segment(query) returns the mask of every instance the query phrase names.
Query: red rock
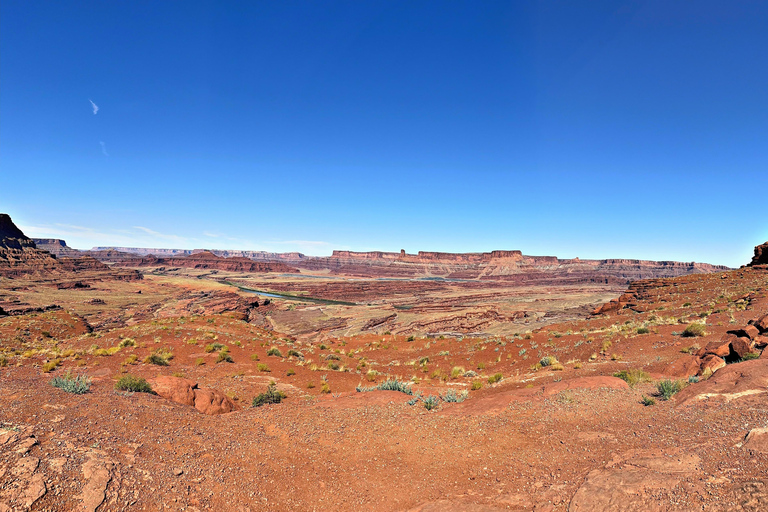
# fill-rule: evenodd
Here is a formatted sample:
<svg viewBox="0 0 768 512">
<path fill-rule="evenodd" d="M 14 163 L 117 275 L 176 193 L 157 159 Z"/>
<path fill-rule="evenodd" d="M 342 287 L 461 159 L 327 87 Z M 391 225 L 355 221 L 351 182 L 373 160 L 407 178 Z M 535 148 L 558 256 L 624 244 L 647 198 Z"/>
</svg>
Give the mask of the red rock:
<svg viewBox="0 0 768 512">
<path fill-rule="evenodd" d="M 761 349 L 766 347 L 767 345 L 768 347 L 768 336 L 758 336 L 753 340 L 754 342 L 754 346 Z"/>
<path fill-rule="evenodd" d="M 688 355 L 690 356 L 684 356 L 669 364 L 663 373 L 669 376 L 682 378 L 697 374 L 700 371 L 701 359 L 695 356 Z"/>
<path fill-rule="evenodd" d="M 768 332 L 768 314 L 767 314 L 757 319 L 753 322 L 754 327 L 755 327 L 760 330 L 760 332 L 764 333 Z"/>
<path fill-rule="evenodd" d="M 696 356 L 703 358 L 709 355 L 715 355 L 724 358 L 730 354 L 730 346 L 731 338 L 737 339 L 734 335 L 729 336 L 725 336 L 723 340 L 710 342 L 704 347 L 697 352 Z"/>
<path fill-rule="evenodd" d="M 711 371 L 713 373 L 722 368 L 726 366 L 725 360 L 722 358 L 715 355 L 709 355 L 704 357 L 701 365 L 701 374 L 703 374 L 708 367 Z"/>
<path fill-rule="evenodd" d="M 212 415 L 228 413 L 235 410 L 235 404 L 224 394 L 217 390 L 206 388 L 195 389 L 195 398 L 194 405 L 197 410 L 205 414 Z"/>
<path fill-rule="evenodd" d="M 761 265 L 768 264 L 768 241 L 766 243 L 759 245 L 754 248 L 754 256 L 752 260 L 748 265 L 749 266 Z"/>
<path fill-rule="evenodd" d="M 198 385 L 193 381 L 188 379 L 168 376 L 161 376 L 154 379 L 149 380 L 153 390 L 160 396 L 169 400 L 182 404 L 191 406 L 195 406 L 195 389 Z"/>
<path fill-rule="evenodd" d="M 742 446 L 750 450 L 764 453 L 768 453 L 768 428 L 754 428 L 747 434 Z"/>
<path fill-rule="evenodd" d="M 736 355 L 742 360 L 751 350 L 752 343 L 750 339 L 744 337 L 740 337 L 730 342 L 731 353 Z"/>
<path fill-rule="evenodd" d="M 730 334 L 732 334 L 738 337 L 745 337 L 751 340 L 758 336 L 760 332 L 757 327 L 753 325 L 749 325 L 741 329 L 733 330 L 727 332 Z"/>
</svg>

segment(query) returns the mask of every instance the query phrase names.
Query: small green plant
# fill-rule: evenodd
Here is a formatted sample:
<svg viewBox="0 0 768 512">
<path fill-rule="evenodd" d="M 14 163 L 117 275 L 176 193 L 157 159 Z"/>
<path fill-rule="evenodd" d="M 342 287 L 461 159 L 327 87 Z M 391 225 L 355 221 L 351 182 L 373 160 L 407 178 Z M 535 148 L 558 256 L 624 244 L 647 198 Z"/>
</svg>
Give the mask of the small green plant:
<svg viewBox="0 0 768 512">
<path fill-rule="evenodd" d="M 668 400 L 677 393 L 683 388 L 683 383 L 678 380 L 673 380 L 665 379 L 657 383 L 657 388 L 658 396 L 663 400 Z"/>
<path fill-rule="evenodd" d="M 85 394 L 90 390 L 91 382 L 90 378 L 84 375 L 73 376 L 68 372 L 63 376 L 58 376 L 52 379 L 50 383 L 52 386 L 73 394 Z"/>
<path fill-rule="evenodd" d="M 655 405 L 656 402 L 654 398 L 646 396 L 647 395 L 642 395 L 641 403 L 645 406 L 650 406 Z"/>
<path fill-rule="evenodd" d="M 118 345 L 119 348 L 131 347 L 135 346 L 135 340 L 131 338 L 124 338 Z"/>
<path fill-rule="evenodd" d="M 205 364 L 205 359 L 201 357 L 195 360 L 195 365 L 197 366 L 201 366 Z"/>
<path fill-rule="evenodd" d="M 465 368 L 456 366 L 452 368 L 451 373 L 451 378 L 455 379 L 461 376 L 465 373 Z"/>
<path fill-rule="evenodd" d="M 55 359 L 45 363 L 42 367 L 42 369 L 44 373 L 48 373 L 56 369 L 61 362 L 60 359 Z"/>
<path fill-rule="evenodd" d="M 321 386 L 321 393 L 326 394 L 330 394 L 331 392 L 330 385 L 326 382 L 324 381 Z"/>
<path fill-rule="evenodd" d="M 468 396 L 468 391 L 464 390 L 458 393 L 454 390 L 447 390 L 441 397 L 444 402 L 449 403 L 459 403 L 464 401 Z"/>
<path fill-rule="evenodd" d="M 406 340 L 408 342 L 413 342 L 415 338 L 412 334 L 411 336 L 408 336 Z"/>
<path fill-rule="evenodd" d="M 314 388 L 315 386 L 315 384 L 311 381 L 307 383 L 307 388 L 310 389 Z"/>
<path fill-rule="evenodd" d="M 286 394 L 278 390 L 275 382 L 270 382 L 266 392 L 261 393 L 254 398 L 252 403 L 252 407 L 259 407 L 268 404 L 275 404 L 280 403 L 282 399 L 286 398 Z"/>
<path fill-rule="evenodd" d="M 650 333 L 650 330 L 646 327 L 638 327 L 636 331 L 638 335 L 646 334 Z"/>
<path fill-rule="evenodd" d="M 501 381 L 503 377 L 502 373 L 496 373 L 488 378 L 488 383 L 490 384 L 494 384 Z"/>
<path fill-rule="evenodd" d="M 270 356 L 283 357 L 281 352 L 280 351 L 277 347 L 271 347 L 267 352 L 267 356 Z"/>
<path fill-rule="evenodd" d="M 210 344 L 205 347 L 205 351 L 206 353 L 210 353 L 222 350 L 226 346 L 220 343 L 213 343 L 211 344 Z"/>
<path fill-rule="evenodd" d="M 688 379 L 688 383 L 698 383 L 699 381 L 699 377 L 695 375 L 691 375 Z"/>
<path fill-rule="evenodd" d="M 746 354 L 745 354 L 741 361 L 746 361 L 756 359 L 760 357 L 760 354 L 756 352 L 750 352 Z"/>
<path fill-rule="evenodd" d="M 355 388 L 357 392 L 366 392 L 378 390 L 391 391 L 398 391 L 410 395 L 414 394 L 409 382 L 396 379 L 388 379 L 375 386 L 369 387 L 364 387 L 359 385 Z"/>
<path fill-rule="evenodd" d="M 649 374 L 643 370 L 637 369 L 631 369 L 629 370 L 622 370 L 613 374 L 613 376 L 621 379 L 625 381 L 632 387 L 641 382 L 650 382 L 651 379 Z"/>
<path fill-rule="evenodd" d="M 555 356 L 544 356 L 538 363 L 542 366 L 540 367 L 545 367 L 550 366 L 557 363 L 558 362 Z"/>
<path fill-rule="evenodd" d="M 130 375 L 125 375 L 118 380 L 115 385 L 115 389 L 121 391 L 153 393 L 150 384 L 143 378 Z"/>
<path fill-rule="evenodd" d="M 688 325 L 682 333 L 682 337 L 698 337 L 706 335 L 706 328 L 705 324 L 699 323 L 693 323 Z"/>
<path fill-rule="evenodd" d="M 340 367 L 338 363 L 332 361 L 327 364 L 327 368 L 330 370 L 334 371 L 338 371 Z"/>
<path fill-rule="evenodd" d="M 227 347 L 224 347 L 219 353 L 217 358 L 216 363 L 224 362 L 228 362 L 230 363 L 234 362 L 232 357 Z"/>
<path fill-rule="evenodd" d="M 263 372 L 271 372 L 271 371 L 267 364 L 263 363 L 258 363 L 257 366 L 257 370 Z"/>
<path fill-rule="evenodd" d="M 162 366 L 168 366 L 170 361 L 173 357 L 173 353 L 166 351 L 159 350 L 145 357 L 144 363 L 157 365 Z"/>
<path fill-rule="evenodd" d="M 299 352 L 293 349 L 291 349 L 287 352 L 287 356 L 291 357 L 291 356 L 299 358 L 303 358 L 303 355 Z"/>
<path fill-rule="evenodd" d="M 431 395 L 429 397 L 425 398 L 422 400 L 424 404 L 425 409 L 430 410 L 431 410 L 437 407 L 439 403 L 439 399 L 437 396 Z"/>
<path fill-rule="evenodd" d="M 251 355 L 250 358 L 253 361 L 259 361 L 260 358 L 259 358 L 258 354 L 255 354 L 255 353 Z"/>
<path fill-rule="evenodd" d="M 296 373 L 294 369 L 290 368 L 292 369 L 287 370 L 286 376 L 292 376 Z"/>
<path fill-rule="evenodd" d="M 471 385 L 471 390 L 478 390 L 482 388 L 483 386 L 482 382 L 475 380 L 477 381 L 473 381 Z"/>
</svg>

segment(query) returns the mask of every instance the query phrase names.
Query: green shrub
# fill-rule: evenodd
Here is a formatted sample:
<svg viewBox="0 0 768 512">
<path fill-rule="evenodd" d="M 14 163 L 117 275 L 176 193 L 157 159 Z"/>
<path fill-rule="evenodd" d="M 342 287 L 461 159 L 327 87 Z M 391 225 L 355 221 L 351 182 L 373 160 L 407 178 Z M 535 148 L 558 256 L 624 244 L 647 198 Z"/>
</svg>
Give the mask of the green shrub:
<svg viewBox="0 0 768 512">
<path fill-rule="evenodd" d="M 290 349 L 287 353 L 287 354 L 289 357 L 291 356 L 299 358 L 303 358 L 303 354 L 293 349 Z"/>
<path fill-rule="evenodd" d="M 118 345 L 119 348 L 131 347 L 135 346 L 135 342 L 136 341 L 131 338 L 124 338 Z"/>
<path fill-rule="evenodd" d="M 224 362 L 228 362 L 230 363 L 234 362 L 232 357 L 227 347 L 224 347 L 219 353 L 217 358 L 216 363 Z"/>
<path fill-rule="evenodd" d="M 678 380 L 674 380 L 665 379 L 657 383 L 657 387 L 658 395 L 662 400 L 668 400 L 675 394 L 680 391 L 683 387 L 683 383 Z"/>
<path fill-rule="evenodd" d="M 444 402 L 449 403 L 459 403 L 464 401 L 468 396 L 468 391 L 464 390 L 458 393 L 454 390 L 447 390 L 441 397 Z"/>
<path fill-rule="evenodd" d="M 130 375 L 125 375 L 118 380 L 115 385 L 115 389 L 122 391 L 138 392 L 153 393 L 150 384 L 143 378 Z"/>
<path fill-rule="evenodd" d="M 277 390 L 275 382 L 271 382 L 268 386 L 267 391 L 258 395 L 254 398 L 252 403 L 252 407 L 259 407 L 266 404 L 276 404 L 281 402 L 283 398 L 286 398 L 286 394 L 278 390 Z"/>
<path fill-rule="evenodd" d="M 613 374 L 613 376 L 621 379 L 625 381 L 632 387 L 641 382 L 650 382 L 650 375 L 642 370 L 636 369 L 632 369 L 628 370 L 622 370 Z"/>
<path fill-rule="evenodd" d="M 706 335 L 706 328 L 705 324 L 699 323 L 693 323 L 688 325 L 682 333 L 682 337 L 698 337 Z"/>
<path fill-rule="evenodd" d="M 638 335 L 647 334 L 651 331 L 646 327 L 638 327 L 636 331 Z"/>
<path fill-rule="evenodd" d="M 558 362 L 555 356 L 546 356 L 541 359 L 539 363 L 541 367 L 545 367 L 550 366 L 557 363 Z"/>
<path fill-rule="evenodd" d="M 169 366 L 169 360 L 173 358 L 172 353 L 160 350 L 158 350 L 145 358 L 144 363 L 152 364 L 156 365 L 165 366 Z"/>
<path fill-rule="evenodd" d="M 496 373 L 488 378 L 488 383 L 490 384 L 494 384 L 501 381 L 503 377 L 502 373 Z"/>
<path fill-rule="evenodd" d="M 408 336 L 406 340 L 408 342 L 413 342 L 415 338 L 412 334 L 411 336 Z"/>
<path fill-rule="evenodd" d="M 741 360 L 744 361 L 756 359 L 760 357 L 760 354 L 756 352 L 750 352 L 746 354 L 745 355 Z"/>
<path fill-rule="evenodd" d="M 286 375 L 288 376 L 292 376 L 296 373 L 294 369 L 288 369 Z"/>
<path fill-rule="evenodd" d="M 257 366 L 258 371 L 265 372 L 271 372 L 270 368 L 264 363 L 258 363 Z"/>
<path fill-rule="evenodd" d="M 267 356 L 270 356 L 283 357 L 281 352 L 280 351 L 277 347 L 271 347 L 267 352 Z"/>
<path fill-rule="evenodd" d="M 654 398 L 643 395 L 641 401 L 642 404 L 646 406 L 650 406 L 655 405 L 656 402 Z"/>
<path fill-rule="evenodd" d="M 359 385 L 355 388 L 357 392 L 366 392 L 378 390 L 393 391 L 398 391 L 410 395 L 414 394 L 409 382 L 405 381 L 400 381 L 396 379 L 388 379 L 375 386 L 365 387 Z"/>
<path fill-rule="evenodd" d="M 424 406 L 426 410 L 431 410 L 437 407 L 439 403 L 439 400 L 437 396 L 431 395 L 428 397 L 423 399 Z"/>
<path fill-rule="evenodd" d="M 73 376 L 68 372 L 63 376 L 58 376 L 52 379 L 50 383 L 52 386 L 73 394 L 86 394 L 90 389 L 91 379 L 84 375 Z"/>
<path fill-rule="evenodd" d="M 210 344 L 205 347 L 205 351 L 206 353 L 210 353 L 222 350 L 226 346 L 220 343 L 213 343 L 211 344 Z"/>
<path fill-rule="evenodd" d="M 471 385 L 471 390 L 478 390 L 482 388 L 483 386 L 482 382 L 480 381 L 473 381 Z"/>
</svg>

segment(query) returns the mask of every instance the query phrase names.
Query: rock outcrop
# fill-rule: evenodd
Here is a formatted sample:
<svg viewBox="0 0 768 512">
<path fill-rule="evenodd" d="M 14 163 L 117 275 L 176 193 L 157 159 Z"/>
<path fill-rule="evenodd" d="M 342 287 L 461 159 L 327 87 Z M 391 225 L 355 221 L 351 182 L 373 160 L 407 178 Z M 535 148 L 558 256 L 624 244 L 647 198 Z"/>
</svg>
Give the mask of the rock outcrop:
<svg viewBox="0 0 768 512">
<path fill-rule="evenodd" d="M 259 272 L 299 273 L 298 269 L 289 266 L 281 262 L 262 262 L 240 257 L 223 258 L 206 251 L 183 256 L 159 257 L 153 255 L 143 256 L 132 256 L 113 251 L 91 253 L 102 261 L 112 262 L 117 265 L 127 267 L 179 267 L 209 270 L 220 270 L 234 272 Z"/>
<path fill-rule="evenodd" d="M 59 258 L 65 257 L 70 258 L 77 258 L 82 256 L 83 252 L 67 246 L 66 241 L 59 239 L 46 239 L 34 238 L 33 240 L 37 248 L 47 251 Z"/>
<path fill-rule="evenodd" d="M 766 243 L 759 245 L 754 248 L 754 256 L 752 260 L 749 264 L 749 266 L 764 265 L 768 265 L 768 241 Z"/>
<path fill-rule="evenodd" d="M 195 407 L 199 412 L 210 415 L 224 414 L 235 410 L 235 405 L 227 396 L 218 390 L 206 388 L 200 388 L 196 382 L 185 378 L 161 376 L 149 381 L 153 390 L 157 395 L 177 403 Z"/>
</svg>

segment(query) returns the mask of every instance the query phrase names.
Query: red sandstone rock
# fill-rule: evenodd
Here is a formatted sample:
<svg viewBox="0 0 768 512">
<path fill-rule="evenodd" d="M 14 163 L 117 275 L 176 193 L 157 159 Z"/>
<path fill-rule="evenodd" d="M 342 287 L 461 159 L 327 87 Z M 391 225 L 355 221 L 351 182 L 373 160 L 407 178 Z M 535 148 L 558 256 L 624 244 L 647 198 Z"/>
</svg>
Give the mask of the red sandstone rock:
<svg viewBox="0 0 768 512">
<path fill-rule="evenodd" d="M 699 373 L 702 360 L 695 356 L 690 355 L 681 357 L 672 363 L 669 364 L 663 374 L 673 377 L 686 378 L 692 375 L 696 375 Z"/>
<path fill-rule="evenodd" d="M 754 256 L 749 266 L 762 265 L 768 264 L 768 241 L 766 243 L 756 246 L 754 250 Z"/>
<path fill-rule="evenodd" d="M 766 314 L 753 321 L 752 323 L 760 332 L 764 333 L 768 332 L 768 314 Z"/>
<path fill-rule="evenodd" d="M 195 389 L 195 400 L 194 405 L 197 410 L 205 414 L 214 415 L 227 413 L 235 410 L 235 404 L 224 394 L 217 390 L 205 388 Z"/>
<path fill-rule="evenodd" d="M 710 369 L 713 373 L 722 368 L 726 366 L 725 360 L 722 358 L 715 355 L 709 355 L 704 357 L 701 364 L 701 374 L 703 374 L 706 369 Z"/>
<path fill-rule="evenodd" d="M 731 353 L 736 355 L 740 358 L 744 358 L 751 350 L 752 344 L 750 338 L 740 337 L 736 339 L 731 341 L 730 345 Z"/>
<path fill-rule="evenodd" d="M 734 330 L 728 331 L 729 334 L 733 334 L 738 337 L 745 337 L 751 340 L 758 336 L 760 332 L 757 327 L 753 325 L 749 325 L 741 329 Z"/>
<path fill-rule="evenodd" d="M 161 376 L 149 380 L 153 391 L 163 398 L 182 404 L 191 406 L 195 406 L 195 389 L 198 385 L 193 381 L 188 379 L 168 376 Z"/>
<path fill-rule="evenodd" d="M 743 444 L 743 447 L 753 451 L 764 453 L 768 453 L 768 428 L 754 428 L 745 437 Z"/>
<path fill-rule="evenodd" d="M 731 336 L 726 335 L 723 340 L 710 342 L 704 347 L 699 350 L 696 355 L 701 358 L 711 355 L 718 356 L 724 358 L 730 354 L 730 345 L 731 339 L 737 339 L 737 337 L 730 335 Z"/>
<path fill-rule="evenodd" d="M 765 348 L 768 344 L 768 336 L 758 336 L 753 340 L 754 343 L 754 347 L 761 349 Z"/>
</svg>

